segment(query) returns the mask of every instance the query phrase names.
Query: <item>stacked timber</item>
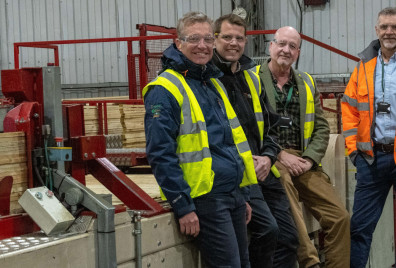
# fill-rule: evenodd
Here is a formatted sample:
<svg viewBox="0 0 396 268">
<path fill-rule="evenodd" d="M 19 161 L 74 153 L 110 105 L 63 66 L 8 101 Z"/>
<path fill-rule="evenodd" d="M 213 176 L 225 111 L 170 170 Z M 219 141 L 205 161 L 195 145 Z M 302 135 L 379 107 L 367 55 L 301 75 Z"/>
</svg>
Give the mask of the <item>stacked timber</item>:
<svg viewBox="0 0 396 268">
<path fill-rule="evenodd" d="M 328 122 L 330 127 L 330 133 L 333 134 L 337 134 L 338 132 L 338 118 L 337 113 L 329 111 L 324 110 L 324 115 Z M 333 110 L 337 110 L 337 100 L 335 99 L 323 99 L 323 107 L 329 108 Z"/>
<path fill-rule="evenodd" d="M 4 178 L 6 176 L 13 176 L 13 184 L 11 192 L 10 202 L 10 214 L 19 213 L 23 211 L 23 210 L 17 202 L 20 197 L 28 187 L 27 170 L 26 147 L 25 136 L 24 132 L 9 132 L 5 133 L 0 133 L 0 178 Z"/>
<path fill-rule="evenodd" d="M 85 134 L 88 136 L 97 135 L 98 133 L 99 128 L 98 121 L 98 110 L 96 106 L 92 106 L 86 105 L 84 107 L 84 116 Z"/>
<path fill-rule="evenodd" d="M 99 117 L 98 110 L 98 106 L 93 106 L 85 105 L 84 108 L 84 114 L 85 132 L 87 136 L 93 135 L 97 135 L 99 131 L 99 123 L 98 119 Z M 108 134 L 121 134 L 123 130 L 120 119 L 121 119 L 120 105 L 116 104 L 112 104 L 108 103 L 107 106 L 107 114 Z"/>
<path fill-rule="evenodd" d="M 107 103 L 107 112 L 108 134 L 121 135 L 122 133 L 123 143 L 123 148 L 145 148 L 144 118 L 145 112 L 144 105 L 120 104 L 115 104 Z M 86 135 L 97 135 L 99 131 L 98 118 L 98 110 L 97 106 L 84 105 L 84 117 L 85 131 Z M 78 99 L 79 100 L 85 100 L 90 101 L 107 99 L 105 100 L 118 99 L 126 99 L 126 97 L 107 97 L 105 98 L 100 98 Z"/>
<path fill-rule="evenodd" d="M 121 122 L 123 129 L 123 148 L 145 148 L 145 143 L 144 120 L 145 110 L 144 105 L 129 105 L 123 104 L 121 109 Z"/>
</svg>

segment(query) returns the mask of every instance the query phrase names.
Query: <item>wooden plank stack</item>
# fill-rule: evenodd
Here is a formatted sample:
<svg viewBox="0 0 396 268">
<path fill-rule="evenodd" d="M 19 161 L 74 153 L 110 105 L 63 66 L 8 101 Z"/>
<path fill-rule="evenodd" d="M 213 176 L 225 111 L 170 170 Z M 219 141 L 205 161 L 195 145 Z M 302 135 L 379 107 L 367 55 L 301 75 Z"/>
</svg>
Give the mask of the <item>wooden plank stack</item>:
<svg viewBox="0 0 396 268">
<path fill-rule="evenodd" d="M 145 148 L 145 139 L 144 124 L 144 120 L 145 110 L 144 105 L 127 105 L 123 104 L 121 111 L 121 122 L 123 129 L 122 136 L 123 134 L 123 148 Z"/>
<path fill-rule="evenodd" d="M 108 130 L 108 134 L 122 134 L 123 128 L 120 120 L 121 116 L 120 105 L 116 104 L 112 104 L 108 103 L 107 106 L 107 114 Z M 99 130 L 98 117 L 98 110 L 97 106 L 93 106 L 86 105 L 84 108 L 84 117 L 85 129 L 86 135 L 97 135 Z"/>
<path fill-rule="evenodd" d="M 123 141 L 123 148 L 145 148 L 144 118 L 145 112 L 144 105 L 118 104 L 107 104 L 107 112 L 108 134 L 118 134 L 122 135 Z M 86 135 L 98 135 L 98 107 L 86 105 L 84 108 L 84 119 Z"/>
<path fill-rule="evenodd" d="M 85 106 L 84 107 L 84 118 L 85 130 L 85 134 L 89 136 L 98 134 L 98 128 L 99 130 L 98 123 L 98 110 L 96 106 L 91 106 L 87 105 Z"/>
<path fill-rule="evenodd" d="M 0 178 L 7 176 L 13 176 L 13 184 L 10 201 L 11 201 L 10 208 L 10 214 L 19 213 L 23 211 L 17 201 L 27 188 L 28 184 L 27 177 L 27 168 L 26 149 L 25 134 L 22 132 L 10 132 L 6 133 L 0 133 Z"/>
</svg>

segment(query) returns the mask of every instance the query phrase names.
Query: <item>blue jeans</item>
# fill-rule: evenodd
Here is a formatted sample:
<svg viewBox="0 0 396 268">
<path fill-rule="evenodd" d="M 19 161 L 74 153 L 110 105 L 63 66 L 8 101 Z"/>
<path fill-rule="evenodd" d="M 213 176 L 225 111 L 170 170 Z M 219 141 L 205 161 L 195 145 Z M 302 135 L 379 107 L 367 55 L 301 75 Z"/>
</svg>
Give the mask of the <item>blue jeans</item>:
<svg viewBox="0 0 396 268">
<path fill-rule="evenodd" d="M 196 207 L 196 212 L 199 219 L 200 227 L 200 232 L 196 239 L 196 243 L 202 255 L 202 257 L 207 267 L 221 267 L 238 268 L 242 267 L 246 268 L 250 267 L 247 243 L 246 210 L 246 202 L 239 188 L 230 193 L 218 194 L 207 194 L 194 199 L 194 203 Z"/>
<path fill-rule="evenodd" d="M 365 268 L 368 258 L 374 230 L 381 215 L 387 196 L 392 185 L 395 185 L 396 179 L 396 167 L 392 153 L 385 153 L 376 151 L 374 163 L 370 166 L 360 153 L 356 158 L 355 164 L 357 169 L 356 177 L 357 181 L 354 197 L 353 214 L 351 220 L 351 268 Z"/>
</svg>

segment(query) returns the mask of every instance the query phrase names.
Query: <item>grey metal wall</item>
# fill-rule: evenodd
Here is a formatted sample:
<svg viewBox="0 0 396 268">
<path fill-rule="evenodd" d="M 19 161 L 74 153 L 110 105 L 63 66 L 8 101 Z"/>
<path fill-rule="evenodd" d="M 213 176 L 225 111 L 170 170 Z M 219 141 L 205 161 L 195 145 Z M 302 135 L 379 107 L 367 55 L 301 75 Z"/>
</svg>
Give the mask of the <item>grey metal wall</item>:
<svg viewBox="0 0 396 268">
<path fill-rule="evenodd" d="M 299 0 L 302 5 L 302 33 L 320 41 L 356 56 L 361 51 L 376 37 L 374 26 L 376 22 L 378 13 L 381 9 L 390 6 L 396 6 L 396 0 L 331 0 L 323 6 L 304 6 L 304 0 Z M 328 51 L 305 41 L 302 46 L 299 64 L 299 69 L 315 74 L 344 73 L 350 73 L 356 65 L 354 61 L 349 60 Z M 261 28 L 268 29 L 276 29 L 282 26 L 290 25 L 300 30 L 300 11 L 296 0 L 261 0 L 262 6 L 257 5 L 257 17 L 264 17 L 264 24 Z M 249 0 L 241 1 L 242 5 L 249 6 L 253 1 Z M 273 36 L 266 36 L 269 41 Z M 264 53 L 261 47 L 261 54 L 265 54 Z M 264 46 L 263 42 L 260 46 Z"/>
<path fill-rule="evenodd" d="M 300 30 L 300 11 L 296 0 L 174 0 L 0 0 L 0 69 L 10 69 L 14 67 L 14 58 L 13 43 L 17 42 L 134 36 L 138 35 L 135 25 L 139 23 L 157 24 L 170 27 L 175 26 L 177 19 L 189 10 L 201 10 L 213 18 L 231 12 L 233 3 L 247 7 L 250 20 L 256 29 L 275 29 L 288 24 Z M 396 6 L 396 0 L 331 0 L 323 6 L 311 7 L 303 6 L 303 0 L 299 0 L 302 4 L 302 33 L 354 55 L 356 55 L 376 37 L 374 29 L 378 11 L 387 6 Z M 123 82 L 127 82 L 126 43 L 108 43 L 104 44 L 60 45 L 60 57 L 63 84 L 77 84 Z M 351 73 L 356 63 L 304 41 L 298 68 L 314 74 Z M 42 66 L 54 61 L 52 52 L 45 49 L 22 48 L 20 55 L 20 66 Z M 253 52 L 258 51 L 254 56 L 265 56 L 267 42 L 250 42 L 248 54 L 253 56 Z M 138 53 L 138 48 L 136 43 L 133 52 Z M 267 41 L 273 38 L 266 35 Z"/>
<path fill-rule="evenodd" d="M 174 27 L 178 19 L 186 12 L 196 10 L 203 11 L 211 17 L 216 18 L 223 14 L 231 12 L 232 0 L 0 0 L 0 69 L 14 69 L 14 59 L 13 42 L 20 42 L 77 39 L 122 37 L 137 36 L 136 24 L 145 23 Z M 78 84 L 116 82 L 127 82 L 127 64 L 126 60 L 127 50 L 126 42 L 119 43 L 64 45 L 60 45 L 60 61 L 62 76 L 62 84 Z M 20 67 L 46 66 L 48 62 L 54 62 L 53 52 L 45 49 L 21 48 L 20 53 Z M 134 43 L 134 53 L 138 53 L 138 46 Z"/>
</svg>

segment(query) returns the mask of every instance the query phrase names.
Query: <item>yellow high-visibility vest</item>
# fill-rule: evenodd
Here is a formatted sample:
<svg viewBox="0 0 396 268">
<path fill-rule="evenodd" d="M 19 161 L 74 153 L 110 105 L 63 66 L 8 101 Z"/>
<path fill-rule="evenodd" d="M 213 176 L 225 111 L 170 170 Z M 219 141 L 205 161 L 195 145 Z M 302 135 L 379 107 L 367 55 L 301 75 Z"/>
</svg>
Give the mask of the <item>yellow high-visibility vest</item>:
<svg viewBox="0 0 396 268">
<path fill-rule="evenodd" d="M 191 188 L 191 197 L 194 198 L 205 194 L 211 191 L 213 185 L 214 175 L 212 168 L 212 159 L 209 148 L 209 144 L 205 120 L 200 106 L 193 92 L 181 73 L 168 69 L 145 87 L 142 92 L 143 96 L 155 85 L 161 85 L 173 95 L 179 104 L 181 111 L 180 117 L 181 121 L 179 134 L 176 140 L 177 144 L 176 154 L 178 155 L 180 165 L 183 172 L 183 177 Z M 240 187 L 256 184 L 257 180 L 252 155 L 245 135 L 234 111 L 228 99 L 227 94 L 221 82 L 217 79 L 212 78 L 211 81 L 221 96 L 224 103 L 227 117 L 232 130 L 233 139 L 239 154 L 245 165 L 245 169 Z"/>
<path fill-rule="evenodd" d="M 307 98 L 306 101 L 305 121 L 304 126 L 304 150 L 306 150 L 312 135 L 314 127 L 315 111 L 314 95 L 315 91 L 314 83 L 313 79 L 309 74 L 305 72 L 301 72 L 297 71 L 298 75 L 303 79 L 305 85 Z"/>
<path fill-rule="evenodd" d="M 263 144 L 264 128 L 264 121 L 262 109 L 260 102 L 259 95 L 260 97 L 262 89 L 261 87 L 260 78 L 258 74 L 260 68 L 260 64 L 251 69 L 244 71 L 244 75 L 249 87 L 251 94 L 254 112 L 258 126 L 260 137 L 260 148 Z M 276 167 L 273 164 L 271 167 L 271 171 L 277 179 L 280 177 L 280 173 Z"/>
</svg>

